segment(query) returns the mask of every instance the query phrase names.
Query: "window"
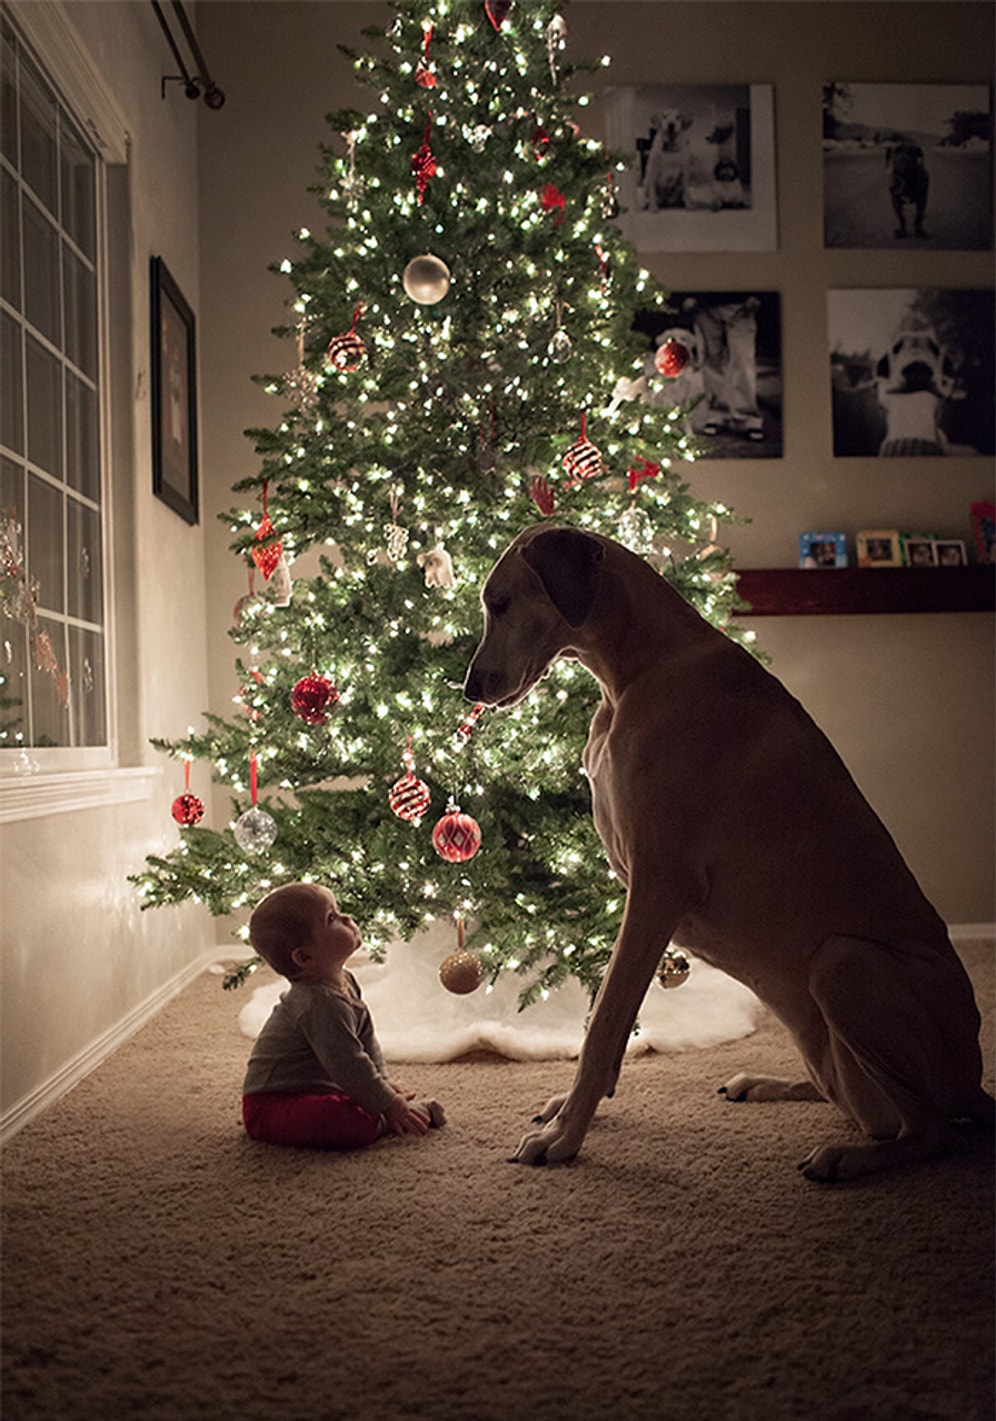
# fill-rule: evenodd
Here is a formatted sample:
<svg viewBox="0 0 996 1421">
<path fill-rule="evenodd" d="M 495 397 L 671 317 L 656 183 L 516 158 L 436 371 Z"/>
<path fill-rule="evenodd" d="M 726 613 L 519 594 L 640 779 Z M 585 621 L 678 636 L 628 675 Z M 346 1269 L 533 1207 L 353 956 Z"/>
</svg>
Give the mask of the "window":
<svg viewBox="0 0 996 1421">
<path fill-rule="evenodd" d="M 3 383 L 0 416 L 0 679 L 0 748 L 24 752 L 105 748 L 109 743 L 107 627 L 105 610 L 100 321 L 100 159 L 22 38 L 3 20 L 2 37 L 2 272 L 0 278 Z"/>
</svg>

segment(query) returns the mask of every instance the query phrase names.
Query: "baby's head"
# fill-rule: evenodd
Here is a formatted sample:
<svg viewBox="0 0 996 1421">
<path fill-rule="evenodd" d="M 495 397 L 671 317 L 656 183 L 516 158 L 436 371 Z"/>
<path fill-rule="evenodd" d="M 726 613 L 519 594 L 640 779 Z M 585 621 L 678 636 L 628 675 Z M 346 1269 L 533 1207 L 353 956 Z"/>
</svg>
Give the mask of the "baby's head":
<svg viewBox="0 0 996 1421">
<path fill-rule="evenodd" d="M 319 884 L 291 883 L 271 891 L 255 908 L 249 921 L 249 936 L 252 947 L 275 971 L 293 981 L 302 975 L 293 955 L 297 949 L 307 946 L 324 921 L 326 912 L 326 897 Z"/>
</svg>

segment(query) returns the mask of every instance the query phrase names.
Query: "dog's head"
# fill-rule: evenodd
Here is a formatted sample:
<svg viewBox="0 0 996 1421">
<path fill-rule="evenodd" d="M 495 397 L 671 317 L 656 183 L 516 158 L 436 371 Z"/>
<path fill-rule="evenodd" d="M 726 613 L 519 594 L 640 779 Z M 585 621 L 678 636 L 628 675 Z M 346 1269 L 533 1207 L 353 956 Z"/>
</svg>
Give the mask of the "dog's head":
<svg viewBox="0 0 996 1421">
<path fill-rule="evenodd" d="M 899 328 L 886 354 L 879 361 L 876 372 L 890 393 L 907 394 L 928 391 L 943 399 L 950 393 L 954 372 L 950 361 L 932 328 L 927 324 L 912 323 Z"/>
<path fill-rule="evenodd" d="M 471 701 L 507 708 L 517 704 L 547 672 L 555 659 L 571 648 L 573 635 L 590 616 L 598 590 L 604 551 L 599 539 L 573 529 L 539 526 L 526 530 L 513 541 L 488 576 L 482 595 L 484 634 L 467 671 L 463 694 Z"/>
<path fill-rule="evenodd" d="M 691 125 L 693 119 L 676 108 L 666 108 L 656 112 L 651 121 L 651 127 L 656 130 L 661 145 L 665 151 L 676 151 L 683 135 Z"/>
</svg>

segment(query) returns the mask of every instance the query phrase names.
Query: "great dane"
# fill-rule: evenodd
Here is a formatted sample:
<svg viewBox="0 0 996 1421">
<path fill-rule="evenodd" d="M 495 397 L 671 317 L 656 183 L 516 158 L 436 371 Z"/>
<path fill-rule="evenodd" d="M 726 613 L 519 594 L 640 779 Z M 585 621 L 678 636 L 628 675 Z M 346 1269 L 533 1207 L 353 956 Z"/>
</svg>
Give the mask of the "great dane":
<svg viewBox="0 0 996 1421">
<path fill-rule="evenodd" d="M 925 165 L 923 150 L 919 145 L 911 142 L 902 142 L 886 147 L 886 163 L 889 174 L 889 194 L 898 225 L 895 233 L 896 239 L 904 239 L 909 235 L 905 215 L 905 209 L 908 205 L 913 209 L 914 237 L 925 238 L 924 219 L 929 190 L 929 173 Z"/>
<path fill-rule="evenodd" d="M 548 1103 L 518 1147 L 514 1160 L 534 1165 L 570 1161 L 578 1154 L 601 1097 L 613 1094 L 631 1029 L 665 947 L 671 940 L 748 985 L 791 1030 L 809 1073 L 804 1081 L 738 1074 L 719 1089 L 730 1101 L 827 1098 L 862 1129 L 868 1140 L 816 1146 L 799 1167 L 809 1180 L 838 1181 L 937 1155 L 958 1139 L 951 1123 L 964 1117 L 992 1121 L 993 1102 L 981 1088 L 980 1020 L 970 983 L 941 920 L 826 738 L 783 686 L 743 649 L 710 625 L 648 564 L 605 536 L 538 524 L 516 537 L 492 570 L 483 589 L 484 635 L 468 669 L 464 693 L 473 701 L 506 708 L 519 703 L 559 656 L 576 657 L 602 688 L 583 758 L 591 789 L 593 818 L 613 870 L 628 889 L 623 924 L 595 1002 L 571 1089 Z"/>
</svg>

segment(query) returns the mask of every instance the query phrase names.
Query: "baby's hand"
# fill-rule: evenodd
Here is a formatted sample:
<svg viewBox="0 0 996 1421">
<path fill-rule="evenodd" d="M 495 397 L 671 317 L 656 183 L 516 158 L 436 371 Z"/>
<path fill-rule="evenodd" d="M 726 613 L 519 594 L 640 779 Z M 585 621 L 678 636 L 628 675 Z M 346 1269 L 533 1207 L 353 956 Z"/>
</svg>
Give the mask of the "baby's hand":
<svg viewBox="0 0 996 1421">
<path fill-rule="evenodd" d="M 429 1128 L 429 1119 L 422 1113 L 410 1107 L 406 1098 L 399 1094 L 385 1113 L 386 1122 L 391 1132 L 398 1135 L 425 1135 Z"/>
</svg>

